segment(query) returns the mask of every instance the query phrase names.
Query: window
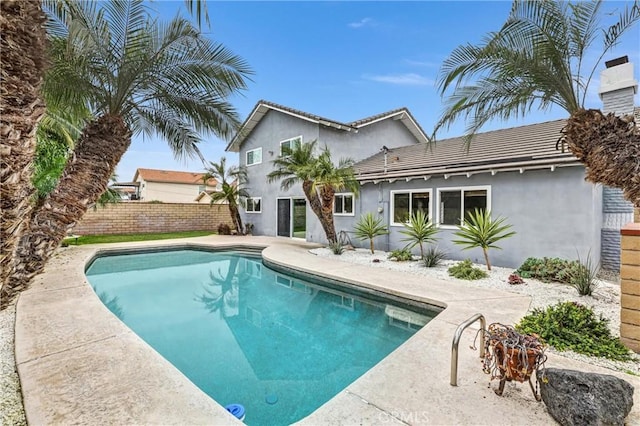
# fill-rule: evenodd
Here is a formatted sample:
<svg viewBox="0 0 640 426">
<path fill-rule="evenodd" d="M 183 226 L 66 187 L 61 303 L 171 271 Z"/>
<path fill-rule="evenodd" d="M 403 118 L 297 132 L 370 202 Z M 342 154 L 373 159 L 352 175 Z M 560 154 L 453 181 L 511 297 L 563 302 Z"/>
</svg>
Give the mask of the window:
<svg viewBox="0 0 640 426">
<path fill-rule="evenodd" d="M 246 165 L 249 166 L 257 164 L 260 164 L 262 161 L 262 147 L 247 151 L 246 156 Z"/>
<path fill-rule="evenodd" d="M 458 226 L 462 224 L 463 218 L 476 209 L 490 209 L 489 196 L 489 187 L 471 188 L 441 189 L 438 191 L 440 204 L 439 213 L 439 224 Z"/>
<path fill-rule="evenodd" d="M 353 201 L 354 197 L 353 193 L 346 193 L 344 194 L 335 194 L 334 201 L 334 214 L 339 215 L 349 215 L 353 216 L 354 214 Z"/>
<path fill-rule="evenodd" d="M 261 213 L 261 198 L 247 198 L 246 203 L 246 212 L 249 213 Z"/>
<path fill-rule="evenodd" d="M 280 142 L 280 154 L 282 157 L 283 153 L 283 148 L 287 148 L 290 150 L 292 150 L 300 146 L 300 145 L 302 141 L 302 135 L 297 137 L 285 140 Z"/>
<path fill-rule="evenodd" d="M 410 216 L 417 211 L 421 211 L 429 218 L 431 217 L 430 208 L 431 189 L 426 190 L 398 191 L 391 191 L 391 210 L 393 215 L 391 223 L 393 225 L 400 225 L 409 222 Z"/>
<path fill-rule="evenodd" d="M 204 185 L 199 185 L 198 188 L 198 194 L 199 194 L 205 191 L 206 190 L 206 186 Z"/>
</svg>

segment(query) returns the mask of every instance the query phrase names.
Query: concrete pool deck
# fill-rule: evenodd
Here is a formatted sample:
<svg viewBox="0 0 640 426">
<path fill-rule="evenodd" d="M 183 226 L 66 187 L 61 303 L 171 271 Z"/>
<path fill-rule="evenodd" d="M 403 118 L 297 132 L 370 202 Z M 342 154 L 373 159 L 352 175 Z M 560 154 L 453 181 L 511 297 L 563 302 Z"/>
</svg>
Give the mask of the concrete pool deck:
<svg viewBox="0 0 640 426">
<path fill-rule="evenodd" d="M 29 289 L 20 295 L 16 311 L 15 340 L 16 363 L 21 382 L 26 416 L 30 424 L 241 424 L 123 324 L 101 303 L 84 276 L 85 264 L 100 250 L 185 245 L 227 246 L 232 245 L 264 246 L 263 258 L 273 263 L 441 306 L 447 308 L 395 351 L 309 416 L 301 420 L 299 424 L 448 424 L 535 425 L 554 424 L 543 403 L 536 402 L 527 384 L 507 384 L 503 397 L 493 394 L 498 383 L 482 372 L 478 351 L 469 349 L 480 325 L 476 322 L 463 333 L 459 349 L 458 387 L 450 386 L 451 341 L 457 326 L 474 314 L 482 313 L 488 322 L 515 324 L 526 312 L 530 303 L 529 297 L 511 293 L 477 288 L 461 284 L 343 262 L 313 255 L 307 250 L 315 245 L 282 238 L 209 236 L 189 239 L 72 247 L 59 250 Z M 625 379 L 635 387 L 633 410 L 627 418 L 628 424 L 640 424 L 640 377 L 617 372 L 555 355 L 550 354 L 546 367 L 565 368 L 609 374 Z"/>
</svg>

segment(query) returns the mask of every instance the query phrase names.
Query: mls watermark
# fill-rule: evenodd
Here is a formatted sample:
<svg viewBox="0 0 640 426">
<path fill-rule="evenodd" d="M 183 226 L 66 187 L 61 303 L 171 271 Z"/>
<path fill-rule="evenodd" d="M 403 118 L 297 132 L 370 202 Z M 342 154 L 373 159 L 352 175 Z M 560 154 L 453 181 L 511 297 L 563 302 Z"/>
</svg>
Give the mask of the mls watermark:
<svg viewBox="0 0 640 426">
<path fill-rule="evenodd" d="M 383 412 L 379 413 L 378 418 L 381 423 L 390 423 L 399 420 L 408 423 L 412 424 L 421 423 L 428 423 L 430 420 L 428 411 L 398 411 L 394 410 L 389 412 Z"/>
</svg>

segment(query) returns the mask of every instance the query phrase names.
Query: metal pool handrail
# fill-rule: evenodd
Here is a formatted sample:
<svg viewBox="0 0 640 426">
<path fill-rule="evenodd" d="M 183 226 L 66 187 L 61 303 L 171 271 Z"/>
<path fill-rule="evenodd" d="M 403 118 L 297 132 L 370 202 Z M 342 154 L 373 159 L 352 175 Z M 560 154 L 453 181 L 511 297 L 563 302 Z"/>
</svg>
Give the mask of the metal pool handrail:
<svg viewBox="0 0 640 426">
<path fill-rule="evenodd" d="M 474 315 L 459 325 L 454 334 L 451 353 L 452 356 L 451 361 L 451 365 L 450 382 L 451 386 L 457 386 L 458 351 L 459 341 L 464 330 L 479 319 L 481 328 L 480 332 L 481 336 L 480 349 L 480 358 L 485 357 L 485 340 L 486 320 L 482 314 L 479 313 Z"/>
</svg>

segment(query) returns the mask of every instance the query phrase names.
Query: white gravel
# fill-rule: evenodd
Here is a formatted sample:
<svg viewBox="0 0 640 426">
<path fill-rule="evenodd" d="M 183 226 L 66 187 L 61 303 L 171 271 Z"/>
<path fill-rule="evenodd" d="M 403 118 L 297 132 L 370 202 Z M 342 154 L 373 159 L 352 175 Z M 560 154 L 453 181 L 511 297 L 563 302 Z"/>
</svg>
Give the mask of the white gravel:
<svg viewBox="0 0 640 426">
<path fill-rule="evenodd" d="M 454 281 L 475 287 L 493 288 L 526 295 L 532 297 L 530 309 L 541 308 L 563 301 L 573 301 L 592 308 L 596 314 L 601 315 L 608 320 L 609 327 L 614 336 L 619 336 L 620 320 L 620 285 L 611 281 L 599 280 L 596 288 L 592 296 L 580 296 L 574 288 L 566 284 L 554 283 L 546 283 L 532 279 L 524 279 L 525 283 L 518 285 L 510 285 L 507 280 L 514 269 L 497 267 L 493 266 L 488 278 L 471 281 L 462 280 L 449 276 L 447 269 L 458 262 L 450 260 L 443 260 L 439 266 L 432 268 L 424 267 L 420 261 L 399 262 L 388 259 L 388 253 L 383 251 L 376 251 L 372 255 L 368 249 L 347 250 L 341 255 L 335 255 L 327 248 L 319 248 L 310 250 L 315 255 L 327 257 L 340 261 L 366 265 L 376 268 L 383 268 L 431 277 L 443 280 Z M 628 362 L 613 361 L 603 358 L 590 357 L 568 351 L 558 353 L 551 348 L 549 350 L 570 358 L 621 371 L 630 372 L 640 375 L 640 355 L 636 354 L 633 360 Z M 486 265 L 475 265 L 478 267 L 486 271 Z"/>
</svg>

